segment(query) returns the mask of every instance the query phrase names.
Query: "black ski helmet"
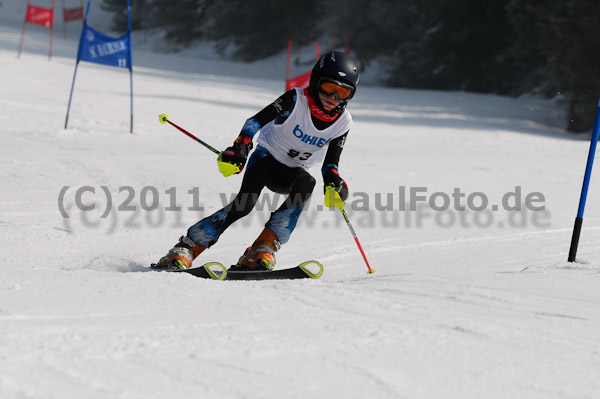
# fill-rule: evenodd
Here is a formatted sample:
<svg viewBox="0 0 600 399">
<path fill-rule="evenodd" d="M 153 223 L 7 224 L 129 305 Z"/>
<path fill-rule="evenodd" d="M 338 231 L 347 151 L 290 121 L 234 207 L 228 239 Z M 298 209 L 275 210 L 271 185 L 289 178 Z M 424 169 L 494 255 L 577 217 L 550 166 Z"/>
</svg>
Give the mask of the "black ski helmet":
<svg viewBox="0 0 600 399">
<path fill-rule="evenodd" d="M 319 85 L 323 79 L 349 86 L 352 90 L 351 95 L 347 98 L 339 101 L 339 105 L 330 112 L 330 114 L 341 113 L 345 108 L 349 100 L 354 96 L 359 79 L 359 75 L 357 63 L 348 55 L 339 51 L 332 51 L 325 54 L 320 58 L 312 69 L 308 91 L 310 96 L 313 98 L 319 108 L 326 112 L 319 97 Z"/>
</svg>

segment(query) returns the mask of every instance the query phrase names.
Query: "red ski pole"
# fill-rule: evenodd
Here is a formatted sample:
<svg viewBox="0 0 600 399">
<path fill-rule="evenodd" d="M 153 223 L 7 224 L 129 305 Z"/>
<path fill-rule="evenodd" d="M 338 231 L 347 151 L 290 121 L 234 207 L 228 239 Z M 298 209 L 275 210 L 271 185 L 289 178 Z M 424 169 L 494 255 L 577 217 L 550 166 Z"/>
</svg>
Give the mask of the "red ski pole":
<svg viewBox="0 0 600 399">
<path fill-rule="evenodd" d="M 159 119 L 160 123 L 164 124 L 167 123 L 171 125 L 180 131 L 204 146 L 205 147 L 211 151 L 216 154 L 221 154 L 221 151 L 218 150 L 206 143 L 189 132 L 176 124 L 172 122 L 168 119 L 170 117 L 166 114 L 160 114 Z"/>
<path fill-rule="evenodd" d="M 159 117 L 159 122 L 163 124 L 167 123 L 171 125 L 177 129 L 205 147 L 215 154 L 219 155 L 217 162 L 219 171 L 226 177 L 230 176 L 234 174 L 239 174 L 243 168 L 243 165 L 239 164 L 232 164 L 227 162 L 223 162 L 221 156 L 222 152 L 216 149 L 195 136 L 186 130 L 174 123 L 169 120 L 169 116 L 166 114 L 161 114 Z"/>
<path fill-rule="evenodd" d="M 367 259 L 366 255 L 354 230 L 351 224 L 347 214 L 343 208 L 340 210 L 343 216 L 358 247 L 360 251 L 368 269 L 368 274 L 376 273 L 378 271 L 376 270 L 371 268 Z"/>
</svg>

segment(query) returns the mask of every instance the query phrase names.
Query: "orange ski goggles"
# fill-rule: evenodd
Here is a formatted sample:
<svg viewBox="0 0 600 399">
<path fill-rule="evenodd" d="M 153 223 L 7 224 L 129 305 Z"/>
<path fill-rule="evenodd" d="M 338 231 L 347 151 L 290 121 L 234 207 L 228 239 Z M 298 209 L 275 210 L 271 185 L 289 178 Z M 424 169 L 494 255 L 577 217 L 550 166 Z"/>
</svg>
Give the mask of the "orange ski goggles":
<svg viewBox="0 0 600 399">
<path fill-rule="evenodd" d="M 354 90 L 352 87 L 343 83 L 331 80 L 322 79 L 319 83 L 319 91 L 327 97 L 335 96 L 338 101 L 348 99 L 352 97 Z"/>
</svg>

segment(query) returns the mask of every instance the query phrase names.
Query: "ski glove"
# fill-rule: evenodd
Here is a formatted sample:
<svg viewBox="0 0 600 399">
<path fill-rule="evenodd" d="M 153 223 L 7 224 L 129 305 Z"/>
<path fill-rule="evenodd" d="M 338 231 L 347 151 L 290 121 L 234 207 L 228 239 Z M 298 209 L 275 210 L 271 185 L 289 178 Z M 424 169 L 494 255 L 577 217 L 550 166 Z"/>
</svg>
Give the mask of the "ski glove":
<svg viewBox="0 0 600 399">
<path fill-rule="evenodd" d="M 240 174 L 246 163 L 249 154 L 253 147 L 252 138 L 249 136 L 241 134 L 235 141 L 233 145 L 229 147 L 219 155 L 218 162 L 221 173 L 226 177 L 232 174 Z M 238 169 L 231 170 L 231 168 L 224 167 L 224 164 L 234 165 Z"/>
<path fill-rule="evenodd" d="M 339 175 L 337 169 L 332 168 L 323 173 L 325 199 L 325 205 L 331 208 L 343 208 L 343 203 L 347 198 L 349 193 L 348 188 L 346 183 Z M 332 190 L 339 196 L 339 200 L 336 201 L 335 198 L 331 198 L 328 192 Z M 341 200 L 341 204 L 337 203 Z"/>
</svg>

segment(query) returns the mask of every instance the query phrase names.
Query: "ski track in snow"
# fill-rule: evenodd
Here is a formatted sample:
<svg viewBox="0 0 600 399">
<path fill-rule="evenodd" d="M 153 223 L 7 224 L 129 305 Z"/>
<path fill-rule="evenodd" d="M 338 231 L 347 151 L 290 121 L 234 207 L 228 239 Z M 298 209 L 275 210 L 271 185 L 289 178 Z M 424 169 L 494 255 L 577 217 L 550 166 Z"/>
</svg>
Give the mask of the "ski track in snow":
<svg viewBox="0 0 600 399">
<path fill-rule="evenodd" d="M 589 142 L 561 130 L 562 111 L 554 102 L 532 98 L 512 99 L 489 95 L 361 87 L 349 108 L 355 119 L 339 168 L 354 193 L 397 193 L 399 186 L 428 188 L 428 194 L 461 188 L 465 192 L 485 192 L 492 204 L 516 186 L 545 195 L 545 213 L 494 213 L 494 223 L 479 228 L 468 213 L 468 225 L 444 225 L 431 210 L 418 224 L 409 212 L 363 212 L 350 208 L 350 217 L 376 274 L 367 276 L 366 267 L 340 214 L 315 211 L 324 198 L 317 186 L 310 206 L 289 243 L 277 255 L 281 268 L 314 258 L 326 265 L 323 277 L 315 281 L 218 282 L 148 270 L 147 265 L 157 260 L 199 216 L 190 210 L 186 191 L 198 186 L 207 214 L 221 207 L 218 193 L 235 193 L 241 177 L 221 178 L 209 153 L 167 125 L 156 123 L 162 112 L 218 148 L 228 146 L 246 119 L 278 96 L 283 88 L 281 58 L 247 65 L 136 50 L 134 54 L 135 134 L 129 134 L 127 73 L 87 64 L 80 65 L 68 130 L 62 129 L 74 63 L 75 33 L 67 41 L 57 34 L 53 60 L 47 61 L 45 30 L 28 29 L 24 54 L 16 60 L 20 23 L 0 16 L 0 119 L 2 139 L 0 163 L 0 398 L 191 398 L 596 398 L 600 389 L 600 307 L 600 207 L 596 207 L 600 186 L 592 182 L 577 263 L 566 263 L 567 254 Z M 145 213 L 113 213 L 103 219 L 102 185 L 109 188 L 119 203 L 118 187 L 131 186 L 138 197 L 143 187 L 154 186 L 161 193 L 174 186 L 184 210 L 157 223 Z M 269 212 L 263 209 L 233 227 L 195 263 L 217 260 L 227 265 L 233 262 L 261 230 Z M 63 219 L 56 204 L 62 187 L 94 186 L 98 193 L 84 198 L 98 202 L 99 209 L 86 215 L 76 211 L 71 190 L 64 206 L 72 218 Z M 4 1 L 4 9 L 17 10 L 16 3 Z"/>
</svg>

